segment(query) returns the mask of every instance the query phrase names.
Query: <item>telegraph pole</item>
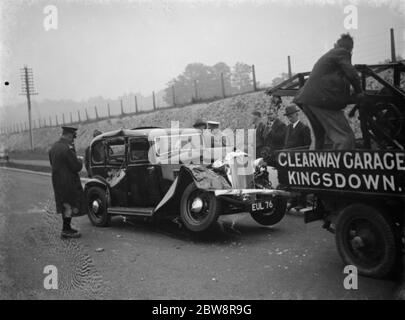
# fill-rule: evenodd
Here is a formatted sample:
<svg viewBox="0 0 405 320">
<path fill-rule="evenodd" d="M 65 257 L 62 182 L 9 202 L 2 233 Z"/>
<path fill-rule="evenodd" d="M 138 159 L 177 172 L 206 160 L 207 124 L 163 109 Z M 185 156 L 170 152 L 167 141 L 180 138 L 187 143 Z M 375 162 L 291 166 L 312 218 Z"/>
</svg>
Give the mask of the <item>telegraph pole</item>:
<svg viewBox="0 0 405 320">
<path fill-rule="evenodd" d="M 29 130 L 30 142 L 30 147 L 32 151 L 34 148 L 32 129 L 31 105 L 31 95 L 35 95 L 39 94 L 35 92 L 33 75 L 32 68 L 29 68 L 25 65 L 21 70 L 22 90 L 21 95 L 25 95 L 27 99 L 28 111 Z"/>
</svg>

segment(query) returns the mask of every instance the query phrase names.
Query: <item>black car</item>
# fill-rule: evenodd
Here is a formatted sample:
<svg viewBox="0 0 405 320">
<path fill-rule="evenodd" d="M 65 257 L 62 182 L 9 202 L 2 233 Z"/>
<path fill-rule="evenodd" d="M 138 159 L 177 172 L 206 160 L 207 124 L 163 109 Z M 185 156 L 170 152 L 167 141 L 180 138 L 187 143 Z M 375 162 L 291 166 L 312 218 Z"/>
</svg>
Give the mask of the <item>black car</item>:
<svg viewBox="0 0 405 320">
<path fill-rule="evenodd" d="M 178 215 L 185 227 L 194 232 L 201 232 L 210 228 L 216 221 L 219 215 L 250 212 L 254 220 L 263 225 L 273 225 L 284 217 L 286 204 L 284 191 L 272 189 L 268 179 L 266 166 L 262 164 L 255 165 L 251 162 L 228 161 L 248 157 L 245 153 L 230 150 L 225 161 L 216 158 L 214 148 L 204 146 L 203 132 L 194 128 L 185 129 L 137 128 L 139 129 L 122 129 L 105 133 L 93 139 L 90 146 L 89 173 L 90 178 L 85 185 L 89 218 L 95 226 L 108 226 L 113 215 L 155 218 L 173 218 Z M 238 174 L 238 170 L 244 170 L 244 174 Z"/>
</svg>

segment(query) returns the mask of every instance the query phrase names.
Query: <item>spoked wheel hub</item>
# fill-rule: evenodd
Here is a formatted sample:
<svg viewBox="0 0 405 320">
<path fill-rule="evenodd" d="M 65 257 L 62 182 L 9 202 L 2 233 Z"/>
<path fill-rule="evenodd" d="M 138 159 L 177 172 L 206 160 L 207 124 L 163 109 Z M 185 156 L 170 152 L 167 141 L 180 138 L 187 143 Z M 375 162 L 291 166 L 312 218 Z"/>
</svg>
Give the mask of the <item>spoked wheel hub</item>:
<svg viewBox="0 0 405 320">
<path fill-rule="evenodd" d="M 376 226 L 369 221 L 362 219 L 354 219 L 347 225 L 346 244 L 354 258 L 358 263 L 368 267 L 372 267 L 378 264 L 384 255 L 384 244 L 383 236 Z"/>
</svg>

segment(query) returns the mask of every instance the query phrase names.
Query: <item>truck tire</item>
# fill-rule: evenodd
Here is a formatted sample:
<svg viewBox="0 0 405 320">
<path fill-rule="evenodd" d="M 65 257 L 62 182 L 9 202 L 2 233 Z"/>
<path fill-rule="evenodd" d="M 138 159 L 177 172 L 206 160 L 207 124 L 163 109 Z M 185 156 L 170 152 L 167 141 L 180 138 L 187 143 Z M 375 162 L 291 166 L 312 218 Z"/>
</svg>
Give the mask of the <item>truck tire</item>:
<svg viewBox="0 0 405 320">
<path fill-rule="evenodd" d="M 111 215 L 107 211 L 107 199 L 105 190 L 97 186 L 93 186 L 88 189 L 86 193 L 86 200 L 87 204 L 88 216 L 92 224 L 98 227 L 106 227 L 110 225 L 111 221 Z"/>
<path fill-rule="evenodd" d="M 180 202 L 180 217 L 185 227 L 192 232 L 203 232 L 209 230 L 216 222 L 221 211 L 221 203 L 212 192 L 205 191 L 197 188 L 194 182 L 191 182 L 184 190 Z"/>
<path fill-rule="evenodd" d="M 287 204 L 287 200 L 284 198 L 277 196 L 275 196 L 272 200 L 273 208 L 270 212 L 262 213 L 251 213 L 252 218 L 257 222 L 262 225 L 269 226 L 276 224 L 281 221 L 284 216 L 285 216 Z"/>
<path fill-rule="evenodd" d="M 395 269 L 398 257 L 399 247 L 399 243 L 397 239 L 394 225 L 388 218 L 375 208 L 364 204 L 352 204 L 343 209 L 341 213 L 337 216 L 335 237 L 337 249 L 341 257 L 345 264 L 356 266 L 359 274 L 366 276 L 378 278 L 383 278 L 391 274 Z"/>
</svg>

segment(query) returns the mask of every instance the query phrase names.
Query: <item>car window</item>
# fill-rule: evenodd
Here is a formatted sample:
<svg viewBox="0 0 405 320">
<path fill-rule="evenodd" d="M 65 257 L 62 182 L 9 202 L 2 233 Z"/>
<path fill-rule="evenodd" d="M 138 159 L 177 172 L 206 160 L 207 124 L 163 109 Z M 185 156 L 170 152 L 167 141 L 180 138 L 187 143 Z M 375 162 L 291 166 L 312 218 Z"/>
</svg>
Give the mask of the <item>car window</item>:
<svg viewBox="0 0 405 320">
<path fill-rule="evenodd" d="M 148 155 L 150 146 L 148 140 L 146 139 L 141 138 L 138 138 L 130 140 L 130 158 L 131 162 L 143 162 L 148 161 Z"/>
<path fill-rule="evenodd" d="M 122 137 L 118 137 L 120 138 L 116 138 L 109 140 L 107 140 L 107 163 L 110 164 L 117 164 L 119 165 L 123 163 L 125 159 L 125 139 Z"/>
<path fill-rule="evenodd" d="M 155 147 L 157 155 L 162 155 L 175 152 L 183 152 L 191 150 L 198 150 L 202 148 L 203 144 L 201 135 L 197 133 L 193 134 L 185 135 L 174 135 L 162 136 L 155 138 Z"/>
<path fill-rule="evenodd" d="M 91 154 L 93 163 L 97 164 L 101 164 L 105 162 L 105 147 L 103 141 L 99 141 L 95 143 L 94 143 L 91 148 Z"/>
</svg>

